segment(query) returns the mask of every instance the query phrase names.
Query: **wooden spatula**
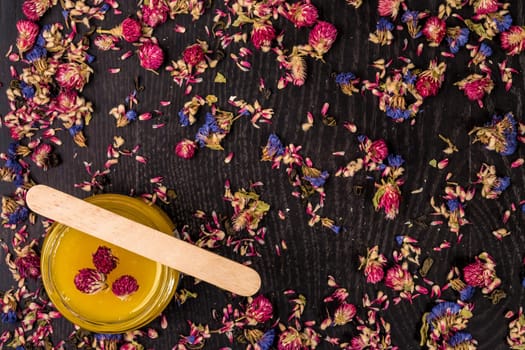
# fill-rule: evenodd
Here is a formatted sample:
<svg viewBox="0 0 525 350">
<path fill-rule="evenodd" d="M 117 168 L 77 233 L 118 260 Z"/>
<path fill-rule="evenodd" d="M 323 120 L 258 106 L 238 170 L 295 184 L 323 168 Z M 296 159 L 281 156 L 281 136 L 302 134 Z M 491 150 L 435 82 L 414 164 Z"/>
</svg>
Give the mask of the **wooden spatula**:
<svg viewBox="0 0 525 350">
<path fill-rule="evenodd" d="M 123 248 L 137 254 L 171 267 L 185 274 L 190 275 L 221 288 L 242 296 L 251 296 L 259 290 L 261 282 L 259 274 L 251 268 L 213 253 L 121 216 L 45 185 L 35 185 L 29 189 L 26 198 L 27 204 L 31 210 L 50 219 Z"/>
</svg>

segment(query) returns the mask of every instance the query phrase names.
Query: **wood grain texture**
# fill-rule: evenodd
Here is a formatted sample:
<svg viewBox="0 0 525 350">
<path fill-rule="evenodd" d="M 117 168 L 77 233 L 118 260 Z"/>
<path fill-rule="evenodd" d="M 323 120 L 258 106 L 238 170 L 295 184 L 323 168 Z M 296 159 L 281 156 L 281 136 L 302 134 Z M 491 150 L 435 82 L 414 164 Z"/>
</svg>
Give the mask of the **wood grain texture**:
<svg viewBox="0 0 525 350">
<path fill-rule="evenodd" d="M 346 5 L 344 0 L 311 0 L 320 9 L 320 17 L 335 24 L 339 31 L 339 37 L 323 62 L 307 58 L 308 76 L 305 86 L 277 90 L 278 70 L 275 55 L 253 52 L 251 72 L 241 72 L 227 56 L 234 48 L 226 50 L 226 58 L 204 74 L 203 83 L 195 84 L 190 96 L 216 94 L 221 107 L 228 110 L 227 98 L 234 95 L 249 102 L 257 101 L 276 112 L 271 123 L 255 129 L 247 120 L 237 121 L 223 143 L 225 151 L 200 150 L 196 157 L 188 161 L 177 157 L 172 150 L 181 138 L 193 138 L 199 125 L 181 128 L 176 113 L 189 98 L 163 70 L 157 75 L 141 70 L 135 57 L 120 62 L 121 52 L 101 52 L 91 49 L 97 58 L 93 65 L 95 75 L 82 94 L 95 105 L 94 119 L 86 129 L 88 148 L 80 148 L 74 145 L 64 132 L 60 136 L 65 145 L 56 148 L 63 164 L 44 172 L 35 167 L 32 174 L 36 182 L 53 186 L 78 197 L 86 195 L 73 184 L 89 179 L 82 162 L 91 162 L 94 169 L 102 169 L 106 158 L 106 148 L 116 135 L 124 137 L 128 148 L 141 144 L 140 154 L 148 158 L 148 165 L 124 157 L 111 173 L 105 191 L 124 194 L 152 192 L 153 186 L 148 180 L 154 176 L 164 176 L 164 184 L 175 191 L 178 197 L 163 207 L 179 228 L 188 225 L 191 232 L 196 233 L 201 222 L 192 215 L 198 210 L 232 216 L 232 208 L 223 198 L 225 181 L 229 180 L 233 189 L 247 188 L 256 180 L 265 183 L 257 191 L 272 208 L 262 223 L 268 230 L 265 245 L 260 248 L 261 257 L 249 259 L 262 278 L 261 292 L 275 303 L 277 316 L 285 321 L 291 309 L 282 291 L 293 288 L 308 299 L 304 319 L 319 323 L 327 316 L 322 301 L 330 292 L 326 282 L 329 274 L 350 291 L 350 301 L 360 305 L 363 293 L 374 294 L 380 289 L 393 296 L 384 286 L 370 286 L 358 270 L 360 255 L 365 255 L 366 248 L 377 244 L 388 256 L 396 247 L 394 236 L 407 234 L 419 240 L 423 259 L 428 256 L 436 261 L 427 278 L 443 285 L 451 267 L 465 263 L 484 250 L 494 256 L 507 298 L 495 306 L 479 292 L 475 298 L 476 308 L 468 329 L 479 342 L 478 349 L 506 349 L 507 322 L 504 315 L 507 310 L 516 310 L 525 303 L 525 294 L 521 282 L 525 269 L 521 261 L 525 255 L 524 214 L 518 209 L 505 226 L 512 234 L 498 242 L 491 231 L 502 226 L 501 217 L 510 204 L 524 199 L 524 168 L 510 169 L 510 162 L 525 155 L 525 148 L 521 143 L 515 156 L 503 157 L 487 150 L 467 136 L 468 131 L 487 122 L 494 113 L 514 112 L 519 120 L 524 121 L 525 59 L 524 54 L 509 58 L 509 64 L 521 72 L 514 76 L 514 87 L 507 93 L 499 83 L 492 94 L 484 99 L 483 110 L 468 100 L 453 84 L 472 72 L 466 66 L 469 58 L 466 52 L 449 62 L 444 85 L 437 97 L 428 98 L 414 125 L 391 123 L 377 107 L 377 98 L 368 93 L 351 97 L 341 94 L 331 73 L 351 71 L 363 79 L 373 80 L 375 72 L 369 65 L 374 59 L 382 58 L 410 57 L 421 68 L 439 54 L 439 50 L 426 48 L 421 56 L 414 55 L 417 44 L 409 40 L 407 51 L 402 50 L 403 35 L 396 31 L 394 45 L 381 47 L 368 42 L 368 33 L 375 28 L 377 0 L 366 0 L 358 10 Z M 361 175 L 351 178 L 333 177 L 336 170 L 359 155 L 357 137 L 343 128 L 345 121 L 357 124 L 359 133 L 374 139 L 384 138 L 392 151 L 404 156 L 406 173 L 400 214 L 390 222 L 373 209 L 374 180 Z M 260 161 L 260 151 L 273 131 L 286 143 L 302 146 L 301 154 L 311 159 L 315 167 L 329 171 L 332 176 L 325 186 L 327 201 L 320 214 L 334 219 L 345 228 L 337 235 L 318 226 L 310 227 L 303 202 L 294 196 L 284 169 L 272 169 L 270 163 Z M 449 180 L 466 186 L 472 184 L 482 163 L 494 164 L 501 174 L 511 177 L 512 184 L 496 202 L 476 197 L 466 209 L 471 224 L 462 228 L 463 240 L 449 249 L 437 252 L 432 249 L 445 240 L 455 242 L 457 237 L 444 227 L 429 226 L 432 211 L 430 197 L 441 198 L 449 171 L 454 176 Z M 170 328 L 160 331 L 160 338 L 147 344 L 156 349 L 170 349 L 187 330 L 187 319 L 200 323 L 213 323 L 212 310 L 220 311 L 227 303 L 239 303 L 225 292 L 204 284 L 193 285 L 193 280 L 185 278 L 180 286 L 199 293 L 199 298 L 179 306 L 175 301 L 166 309 Z M 435 304 L 428 296 L 421 296 L 412 302 L 393 305 L 382 314 L 392 325 L 392 342 L 402 350 L 419 349 L 419 329 L 422 315 Z M 155 30 L 155 34 L 166 51 L 168 59 L 176 59 L 187 45 L 198 39 L 207 39 L 204 25 L 213 26 L 211 9 L 196 23 L 187 16 L 180 16 Z M 21 1 L 0 1 L 0 80 L 4 86 L 0 91 L 0 116 L 8 112 L 5 90 L 9 83 L 9 62 L 3 55 L 16 40 L 15 21 L 22 18 Z M 154 122 L 166 122 L 165 128 L 152 129 L 152 122 L 138 122 L 118 129 L 108 111 L 122 101 L 133 88 L 133 78 L 139 75 L 145 89 L 139 96 L 139 112 L 161 110 Z M 442 158 L 445 145 L 437 138 L 439 133 L 454 141 L 460 151 L 450 156 L 450 165 L 442 171 L 428 165 L 430 160 Z M 285 46 L 307 42 L 308 30 L 296 30 L 288 23 L 278 21 L 279 29 L 285 30 Z M 512 0 L 510 9 L 516 25 L 525 25 L 525 2 Z M 335 117 L 338 125 L 331 127 L 322 124 L 320 110 L 325 102 L 330 103 L 329 114 Z M 0 267 L 0 290 L 8 289 L 14 283 L 3 263 Z M 65 339 L 73 328 L 66 322 L 59 322 L 54 333 L 55 339 Z M 406 1 L 410 7 L 437 10 L 438 1 Z M 206 350 L 230 345 L 225 337 L 215 336 L 207 343 Z M 0 128 L 0 152 L 4 152 L 11 141 L 7 128 Z M 315 115 L 314 125 L 307 133 L 300 129 L 308 111 Z M 121 9 L 126 16 L 134 12 L 135 2 L 120 1 Z M 268 99 L 257 89 L 261 76 L 272 93 Z M 278 257 L 273 248 L 284 240 L 289 248 Z M 218 71 L 226 76 L 228 84 L 217 84 L 212 81 Z M 220 254 L 239 261 L 247 260 L 223 248 Z M 60 19 L 60 13 L 53 11 L 44 18 L 45 23 Z M 0 183 L 1 194 L 8 195 L 14 189 L 8 184 Z M 174 23 L 186 26 L 186 34 L 174 33 Z M 425 223 L 409 227 L 405 222 L 422 217 Z M 124 17 L 111 17 L 103 26 L 110 27 Z M 110 75 L 106 70 L 112 67 L 121 67 L 120 74 Z M 231 163 L 226 165 L 223 160 L 229 152 L 235 153 Z M 159 107 L 160 100 L 172 101 L 170 106 Z M 334 151 L 346 151 L 343 157 L 331 156 Z M 354 186 L 363 186 L 362 194 L 355 194 Z M 278 209 L 287 214 L 284 221 L 278 217 Z M 2 237 L 7 242 L 10 232 L 2 230 Z M 503 57 L 499 54 L 492 59 L 498 63 Z M 345 340 L 354 335 L 351 331 L 344 334 Z M 334 349 L 323 342 L 321 349 Z M 42 232 L 35 228 L 34 234 L 37 238 Z M 410 193 L 421 187 L 422 193 Z"/>
</svg>

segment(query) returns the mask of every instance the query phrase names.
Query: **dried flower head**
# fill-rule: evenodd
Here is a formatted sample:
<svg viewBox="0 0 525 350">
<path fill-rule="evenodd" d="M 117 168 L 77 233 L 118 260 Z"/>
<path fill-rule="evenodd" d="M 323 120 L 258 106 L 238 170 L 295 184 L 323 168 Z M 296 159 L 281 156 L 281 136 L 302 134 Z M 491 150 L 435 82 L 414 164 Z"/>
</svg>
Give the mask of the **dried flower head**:
<svg viewBox="0 0 525 350">
<path fill-rule="evenodd" d="M 467 284 L 473 287 L 482 287 L 482 294 L 489 294 L 501 284 L 501 279 L 497 278 L 495 268 L 496 264 L 494 259 L 486 252 L 484 252 L 475 257 L 475 262 L 474 262 L 464 267 L 463 272 L 464 279 Z"/>
<path fill-rule="evenodd" d="M 29 20 L 34 21 L 38 21 L 48 9 L 52 6 L 53 2 L 52 0 L 25 0 L 22 6 L 22 10 L 24 14 Z"/>
<path fill-rule="evenodd" d="M 522 52 L 525 48 L 525 26 L 511 26 L 508 30 L 501 33 L 500 38 L 502 48 L 506 51 L 508 55 L 517 55 Z"/>
<path fill-rule="evenodd" d="M 205 52 L 202 46 L 198 43 L 196 43 L 185 48 L 182 55 L 183 57 L 184 62 L 190 66 L 195 66 L 197 65 L 205 59 Z"/>
<path fill-rule="evenodd" d="M 83 268 L 78 271 L 74 278 L 74 283 L 76 287 L 80 292 L 88 294 L 94 294 L 99 292 L 107 288 L 106 275 L 103 273 L 91 268 Z"/>
<path fill-rule="evenodd" d="M 175 152 L 178 157 L 185 159 L 189 159 L 193 157 L 197 148 L 197 146 L 196 142 L 188 139 L 184 139 L 177 143 L 175 147 Z"/>
<path fill-rule="evenodd" d="M 517 142 L 517 123 L 512 113 L 509 112 L 502 116 L 494 115 L 490 123 L 482 127 L 474 127 L 468 134 L 474 134 L 475 138 L 473 142 L 482 142 L 488 150 L 495 151 L 504 156 L 512 155 L 516 151 L 518 143 Z"/>
<path fill-rule="evenodd" d="M 105 246 L 99 246 L 96 251 L 96 252 L 92 254 L 92 261 L 95 267 L 98 271 L 103 273 L 108 274 L 116 268 L 119 260 L 116 256 L 114 256 L 110 248 Z"/>
<path fill-rule="evenodd" d="M 264 295 L 259 295 L 252 299 L 250 298 L 249 302 L 246 308 L 245 315 L 249 325 L 256 325 L 260 323 L 263 323 L 269 320 L 273 317 L 273 308 L 272 304 Z"/>
<path fill-rule="evenodd" d="M 276 34 L 275 30 L 270 21 L 254 21 L 251 36 L 251 40 L 255 48 L 259 49 L 264 52 L 268 52 L 271 48 L 272 42 L 275 38 Z"/>
<path fill-rule="evenodd" d="M 166 22 L 170 9 L 168 5 L 165 0 L 151 0 L 148 2 L 144 2 L 141 7 L 142 17 L 142 21 L 147 25 L 153 28 L 161 24 Z"/>
<path fill-rule="evenodd" d="M 16 41 L 16 45 L 20 53 L 21 54 L 31 49 L 35 43 L 36 40 L 39 33 L 39 28 L 38 24 L 28 20 L 19 20 L 16 25 L 18 32 L 18 36 Z"/>
<path fill-rule="evenodd" d="M 160 46 L 155 43 L 149 41 L 144 43 L 140 46 L 138 50 L 138 54 L 141 66 L 146 69 L 155 71 L 160 68 L 163 63 L 164 59 L 164 53 Z"/>
<path fill-rule="evenodd" d="M 363 269 L 363 272 L 366 278 L 368 283 L 376 284 L 382 280 L 384 276 L 384 267 L 387 261 L 386 257 L 382 254 L 379 253 L 379 248 L 377 245 L 371 248 L 367 248 L 367 256 L 365 257 L 360 256 L 359 259 L 360 263 L 359 270 Z"/>
<path fill-rule="evenodd" d="M 445 36 L 447 32 L 446 27 L 446 22 L 441 18 L 434 16 L 428 18 L 425 23 L 422 30 L 423 35 L 425 36 L 429 43 L 429 46 L 433 47 L 437 47 L 441 42 Z"/>
<path fill-rule="evenodd" d="M 111 289 L 114 295 L 118 297 L 123 300 L 127 299 L 130 295 L 136 292 L 139 288 L 138 282 L 133 276 L 129 275 L 123 275 L 116 279 L 112 284 Z"/>
<path fill-rule="evenodd" d="M 328 52 L 337 38 L 337 31 L 336 27 L 332 24 L 328 22 L 324 21 L 318 21 L 309 34 L 308 40 L 308 44 L 312 47 L 313 51 L 311 54 L 314 58 L 318 59 L 322 59 L 324 54 Z"/>
<path fill-rule="evenodd" d="M 315 24 L 318 18 L 318 11 L 316 6 L 309 1 L 304 0 L 291 4 L 285 3 L 286 8 L 285 17 L 293 23 L 295 27 L 309 27 Z"/>
<path fill-rule="evenodd" d="M 429 68 L 418 74 L 418 77 L 415 86 L 418 93 L 424 98 L 431 96 L 436 96 L 444 80 L 444 76 L 446 69 L 447 65 L 443 62 L 438 64 L 436 60 L 432 60 L 429 65 Z"/>
<path fill-rule="evenodd" d="M 471 74 L 462 80 L 453 84 L 458 86 L 460 90 L 463 90 L 465 95 L 469 100 L 473 101 L 477 101 L 480 108 L 483 108 L 483 104 L 482 100 L 486 94 L 490 94 L 494 87 L 494 83 L 490 76 L 484 76 L 477 74 Z"/>
</svg>

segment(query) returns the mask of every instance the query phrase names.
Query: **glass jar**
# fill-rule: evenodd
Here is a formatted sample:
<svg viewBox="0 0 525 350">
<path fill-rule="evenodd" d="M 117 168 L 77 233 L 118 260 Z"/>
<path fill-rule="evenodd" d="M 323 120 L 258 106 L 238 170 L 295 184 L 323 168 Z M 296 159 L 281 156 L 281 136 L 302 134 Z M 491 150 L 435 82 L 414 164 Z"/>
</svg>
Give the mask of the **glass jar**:
<svg viewBox="0 0 525 350">
<path fill-rule="evenodd" d="M 172 299 L 176 289 L 179 277 L 179 272 L 154 261 L 150 260 L 71 228 L 55 222 L 49 230 L 42 246 L 41 259 L 42 276 L 44 287 L 51 301 L 59 312 L 71 322 L 87 330 L 99 333 L 120 333 L 142 327 L 159 315 Z M 117 194 L 102 194 L 87 198 L 86 201 L 132 220 L 168 234 L 173 234 L 174 225 L 167 215 L 157 207 L 150 205 L 139 199 Z M 79 270 L 86 268 L 95 269 L 92 257 L 99 247 L 107 247 L 118 260 L 116 268 L 105 275 L 107 288 L 92 294 L 88 294 L 77 289 L 74 280 Z M 119 298 L 112 291 L 112 282 L 124 275 L 133 276 L 138 283 L 138 289 L 125 298 Z M 144 236 L 144 244 L 148 244 L 148 238 Z"/>
</svg>

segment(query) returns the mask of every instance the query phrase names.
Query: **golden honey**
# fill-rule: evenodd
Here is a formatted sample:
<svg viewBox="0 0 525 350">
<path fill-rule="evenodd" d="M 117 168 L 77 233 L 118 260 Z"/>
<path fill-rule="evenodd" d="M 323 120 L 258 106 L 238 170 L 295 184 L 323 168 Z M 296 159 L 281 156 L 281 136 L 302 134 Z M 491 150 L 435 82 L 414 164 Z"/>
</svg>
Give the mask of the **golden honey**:
<svg viewBox="0 0 525 350">
<path fill-rule="evenodd" d="M 160 314 L 173 297 L 179 277 L 178 272 L 165 266 L 66 226 L 56 223 L 50 229 L 43 243 L 41 264 L 43 282 L 50 299 L 61 314 L 73 323 L 90 331 L 102 333 L 118 333 L 138 328 L 148 323 Z M 172 234 L 174 226 L 171 221 L 161 210 L 138 199 L 116 194 L 104 194 L 87 198 L 86 201 L 120 215 L 168 234 Z M 93 294 L 86 294 L 76 288 L 74 279 L 79 270 L 85 268 L 94 268 L 92 254 L 101 246 L 108 247 L 118 259 L 118 265 L 105 277 L 108 288 Z M 122 275 L 131 275 L 138 281 L 139 289 L 122 300 L 111 292 L 111 283 Z M 147 237 L 144 237 L 144 244 L 147 244 Z"/>
</svg>

